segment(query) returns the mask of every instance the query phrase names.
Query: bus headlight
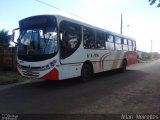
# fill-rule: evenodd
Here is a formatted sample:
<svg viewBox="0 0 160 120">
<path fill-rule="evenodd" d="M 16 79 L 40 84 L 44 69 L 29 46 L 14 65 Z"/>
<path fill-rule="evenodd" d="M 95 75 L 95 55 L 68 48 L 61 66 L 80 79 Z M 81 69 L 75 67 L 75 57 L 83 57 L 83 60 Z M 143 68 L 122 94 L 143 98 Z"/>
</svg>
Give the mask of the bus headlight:
<svg viewBox="0 0 160 120">
<path fill-rule="evenodd" d="M 52 67 L 55 66 L 55 65 L 57 61 L 58 60 L 52 60 L 54 61 L 50 62 L 50 66 Z"/>
<path fill-rule="evenodd" d="M 54 66 L 55 66 L 55 65 L 57 61 L 58 60 L 53 60 L 53 61 L 49 63 L 49 64 L 42 67 L 41 66 L 41 70 L 47 70 Z"/>
<path fill-rule="evenodd" d="M 43 66 L 38 70 L 46 70 L 50 69 L 50 66 L 48 65 L 44 66 Z"/>
</svg>

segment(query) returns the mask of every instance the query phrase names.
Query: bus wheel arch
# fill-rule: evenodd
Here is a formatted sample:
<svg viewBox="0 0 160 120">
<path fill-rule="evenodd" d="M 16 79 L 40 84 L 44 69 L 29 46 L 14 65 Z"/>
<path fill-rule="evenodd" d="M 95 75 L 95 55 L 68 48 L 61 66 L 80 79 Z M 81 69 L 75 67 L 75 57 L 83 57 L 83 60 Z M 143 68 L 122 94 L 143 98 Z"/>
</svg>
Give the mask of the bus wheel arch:
<svg viewBox="0 0 160 120">
<path fill-rule="evenodd" d="M 93 65 L 91 61 L 85 61 L 83 65 L 82 64 L 81 73 L 81 80 L 82 82 L 86 82 L 90 80 L 91 80 L 92 77 L 94 72 L 93 67 Z"/>
</svg>

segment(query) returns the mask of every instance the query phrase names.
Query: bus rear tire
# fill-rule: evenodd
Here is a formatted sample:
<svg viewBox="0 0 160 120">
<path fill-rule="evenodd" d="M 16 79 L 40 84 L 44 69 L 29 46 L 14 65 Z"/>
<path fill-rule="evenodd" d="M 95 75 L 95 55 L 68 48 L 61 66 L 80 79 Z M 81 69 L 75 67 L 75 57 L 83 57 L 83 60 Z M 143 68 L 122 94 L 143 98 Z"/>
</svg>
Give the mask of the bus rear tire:
<svg viewBox="0 0 160 120">
<path fill-rule="evenodd" d="M 123 73 L 126 72 L 127 68 L 126 70 L 127 66 L 127 61 L 125 60 L 123 60 L 121 64 L 121 66 L 119 70 L 122 74 Z"/>
<path fill-rule="evenodd" d="M 86 63 L 82 66 L 81 75 L 81 80 L 82 82 L 86 82 L 90 80 L 91 80 L 91 79 L 93 75 L 93 71 L 91 65 L 90 65 Z"/>
</svg>

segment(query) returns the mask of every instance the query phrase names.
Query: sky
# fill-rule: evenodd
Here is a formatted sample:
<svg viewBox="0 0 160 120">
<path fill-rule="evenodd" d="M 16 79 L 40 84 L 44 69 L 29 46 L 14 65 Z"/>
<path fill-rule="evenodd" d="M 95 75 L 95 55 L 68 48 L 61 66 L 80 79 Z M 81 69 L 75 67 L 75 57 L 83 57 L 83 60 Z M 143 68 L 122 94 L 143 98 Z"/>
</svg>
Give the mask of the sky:
<svg viewBox="0 0 160 120">
<path fill-rule="evenodd" d="M 50 7 L 35 0 L 0 0 L 0 30 L 2 29 L 9 30 L 10 35 L 13 28 L 18 28 L 18 21 L 24 18 L 35 15 L 48 14 L 60 14 L 80 20 L 96 26 L 105 28 L 108 30 L 118 33 L 120 33 L 120 17 L 122 12 L 123 18 L 123 35 L 125 35 L 136 39 L 137 43 L 137 49 L 142 51 L 151 52 L 151 39 L 152 41 L 152 52 L 160 52 L 160 37 L 159 39 L 160 31 L 160 8 L 158 8 L 154 5 L 150 6 L 148 0 L 39 0 L 41 1 L 53 6 L 54 7 Z"/>
</svg>

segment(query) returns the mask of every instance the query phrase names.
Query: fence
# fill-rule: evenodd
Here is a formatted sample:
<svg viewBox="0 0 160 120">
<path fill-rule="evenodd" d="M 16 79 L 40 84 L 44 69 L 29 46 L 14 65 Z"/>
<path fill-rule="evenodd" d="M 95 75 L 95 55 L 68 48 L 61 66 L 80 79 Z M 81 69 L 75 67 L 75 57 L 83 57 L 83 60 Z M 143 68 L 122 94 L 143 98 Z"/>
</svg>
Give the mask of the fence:
<svg viewBox="0 0 160 120">
<path fill-rule="evenodd" d="M 0 70 L 16 70 L 16 58 L 15 60 L 16 48 L 14 47 L 0 47 Z"/>
</svg>

